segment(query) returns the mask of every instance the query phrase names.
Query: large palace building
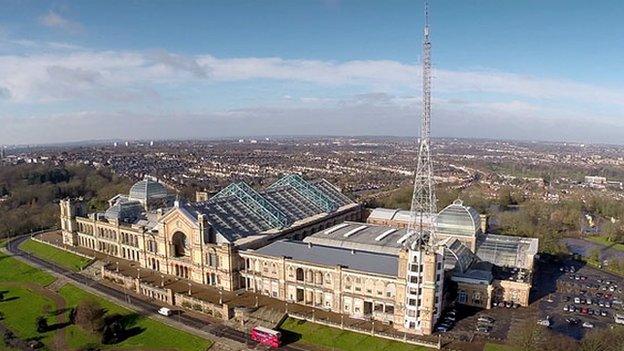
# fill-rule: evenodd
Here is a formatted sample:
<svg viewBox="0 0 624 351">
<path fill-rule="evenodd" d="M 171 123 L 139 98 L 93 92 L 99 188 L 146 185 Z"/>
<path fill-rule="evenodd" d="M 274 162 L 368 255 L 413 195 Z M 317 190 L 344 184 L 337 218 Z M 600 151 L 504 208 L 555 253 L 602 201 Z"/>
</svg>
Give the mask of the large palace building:
<svg viewBox="0 0 624 351">
<path fill-rule="evenodd" d="M 359 220 L 361 215 L 360 206 L 341 193 L 336 187 L 324 180 L 308 181 L 294 174 L 282 178 L 267 188 L 259 192 L 243 182 L 230 185 L 208 200 L 191 203 L 178 200 L 168 194 L 166 188 L 154 179 L 147 178 L 133 185 L 128 195 L 118 195 L 109 201 L 109 207 L 105 212 L 86 214 L 81 203 L 68 200 L 61 201 L 61 224 L 64 243 L 84 247 L 118 257 L 138 262 L 140 266 L 200 283 L 216 286 L 231 291 L 244 287 L 245 280 L 238 274 L 243 265 L 238 252 L 245 249 L 260 248 L 280 239 L 301 239 L 310 234 L 346 220 Z"/>
<path fill-rule="evenodd" d="M 414 248 L 406 228 L 406 212 L 388 209 L 374 209 L 365 223 L 361 222 L 361 207 L 325 180 L 308 181 L 297 175 L 287 175 L 265 189 L 257 191 L 244 183 L 232 184 L 210 198 L 190 203 L 172 197 L 161 183 L 148 178 L 135 184 L 127 195 L 119 195 L 110 200 L 109 207 L 105 212 L 86 214 L 80 202 L 65 199 L 61 203 L 61 219 L 64 244 L 80 246 L 136 262 L 142 267 L 231 291 L 243 289 L 281 300 L 336 312 L 350 317 L 377 320 L 409 333 L 430 335 L 446 303 L 450 301 L 489 309 L 494 302 L 505 301 L 528 306 L 537 239 L 486 234 L 485 218 L 458 200 L 435 215 L 423 219 L 429 226 L 435 220 L 436 250 L 425 251 Z"/>
</svg>

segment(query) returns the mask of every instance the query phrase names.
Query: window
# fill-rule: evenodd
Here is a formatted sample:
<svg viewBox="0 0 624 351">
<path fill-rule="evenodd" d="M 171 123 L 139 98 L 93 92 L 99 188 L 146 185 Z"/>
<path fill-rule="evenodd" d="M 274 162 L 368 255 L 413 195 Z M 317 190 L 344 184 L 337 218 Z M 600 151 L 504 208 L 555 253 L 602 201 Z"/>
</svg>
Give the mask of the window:
<svg viewBox="0 0 624 351">
<path fill-rule="evenodd" d="M 458 295 L 458 301 L 461 303 L 466 303 L 467 297 L 467 295 L 465 291 L 461 290 Z"/>
<path fill-rule="evenodd" d="M 304 281 L 304 272 L 302 268 L 297 268 L 296 271 L 296 280 L 299 281 Z"/>
</svg>

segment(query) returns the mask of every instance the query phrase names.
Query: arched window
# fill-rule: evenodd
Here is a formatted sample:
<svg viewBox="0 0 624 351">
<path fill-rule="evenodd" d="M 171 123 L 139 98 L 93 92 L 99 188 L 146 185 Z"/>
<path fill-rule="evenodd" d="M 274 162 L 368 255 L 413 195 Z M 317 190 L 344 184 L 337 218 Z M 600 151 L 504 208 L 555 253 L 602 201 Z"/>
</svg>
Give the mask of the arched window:
<svg viewBox="0 0 624 351">
<path fill-rule="evenodd" d="M 314 283 L 319 285 L 322 284 L 322 279 L 323 277 L 321 272 L 316 272 L 315 275 L 315 279 Z"/>
<path fill-rule="evenodd" d="M 172 243 L 174 247 L 174 255 L 177 257 L 181 257 L 189 255 L 188 250 L 187 242 L 187 238 L 185 234 L 181 232 L 177 232 L 173 235 L 172 239 Z"/>
<path fill-rule="evenodd" d="M 311 283 L 313 282 L 313 272 L 310 270 L 306 270 L 306 282 Z"/>
<path fill-rule="evenodd" d="M 296 271 L 296 280 L 299 281 L 304 281 L 304 272 L 302 268 L 297 268 Z"/>
</svg>

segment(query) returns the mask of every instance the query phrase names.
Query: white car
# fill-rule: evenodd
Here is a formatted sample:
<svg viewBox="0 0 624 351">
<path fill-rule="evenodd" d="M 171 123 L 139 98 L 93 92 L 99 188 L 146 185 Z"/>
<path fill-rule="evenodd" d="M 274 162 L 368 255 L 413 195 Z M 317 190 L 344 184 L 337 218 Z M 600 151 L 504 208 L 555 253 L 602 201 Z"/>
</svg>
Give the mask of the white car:
<svg viewBox="0 0 624 351">
<path fill-rule="evenodd" d="M 172 312 L 169 308 L 165 307 L 161 307 L 158 311 L 158 313 L 164 316 L 171 316 L 172 314 Z"/>
<path fill-rule="evenodd" d="M 550 327 L 551 323 L 549 319 L 548 318 L 546 319 L 540 320 L 539 319 L 538 324 L 543 326 Z"/>
<path fill-rule="evenodd" d="M 585 328 L 594 328 L 594 324 L 590 322 L 585 322 L 581 325 Z"/>
<path fill-rule="evenodd" d="M 580 298 L 579 297 L 575 297 L 574 299 L 574 303 L 579 304 L 580 304 Z"/>
</svg>

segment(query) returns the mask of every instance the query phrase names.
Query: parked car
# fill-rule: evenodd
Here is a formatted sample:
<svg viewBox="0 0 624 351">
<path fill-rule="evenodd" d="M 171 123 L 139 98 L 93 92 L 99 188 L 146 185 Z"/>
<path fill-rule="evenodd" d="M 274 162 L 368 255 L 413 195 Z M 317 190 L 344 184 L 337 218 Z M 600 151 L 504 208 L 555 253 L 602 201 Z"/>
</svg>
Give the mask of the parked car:
<svg viewBox="0 0 624 351">
<path fill-rule="evenodd" d="M 550 327 L 551 323 L 550 319 L 547 316 L 547 318 L 540 320 L 537 322 L 538 324 L 543 326 Z"/>
<path fill-rule="evenodd" d="M 587 321 L 585 322 L 581 325 L 585 328 L 594 328 L 594 324 L 590 322 Z"/>
<path fill-rule="evenodd" d="M 491 329 L 490 327 L 486 326 L 477 326 L 477 331 L 480 332 L 485 333 L 489 333 Z"/>
<path fill-rule="evenodd" d="M 479 322 L 490 323 L 490 324 L 495 322 L 494 318 L 487 316 L 480 316 L 478 319 Z"/>
<path fill-rule="evenodd" d="M 574 299 L 574 303 L 579 304 L 581 303 L 581 301 L 579 297 L 575 297 Z"/>
<path fill-rule="evenodd" d="M 438 325 L 436 329 L 436 331 L 441 332 L 446 332 L 450 329 L 446 326 L 440 325 Z"/>
</svg>

